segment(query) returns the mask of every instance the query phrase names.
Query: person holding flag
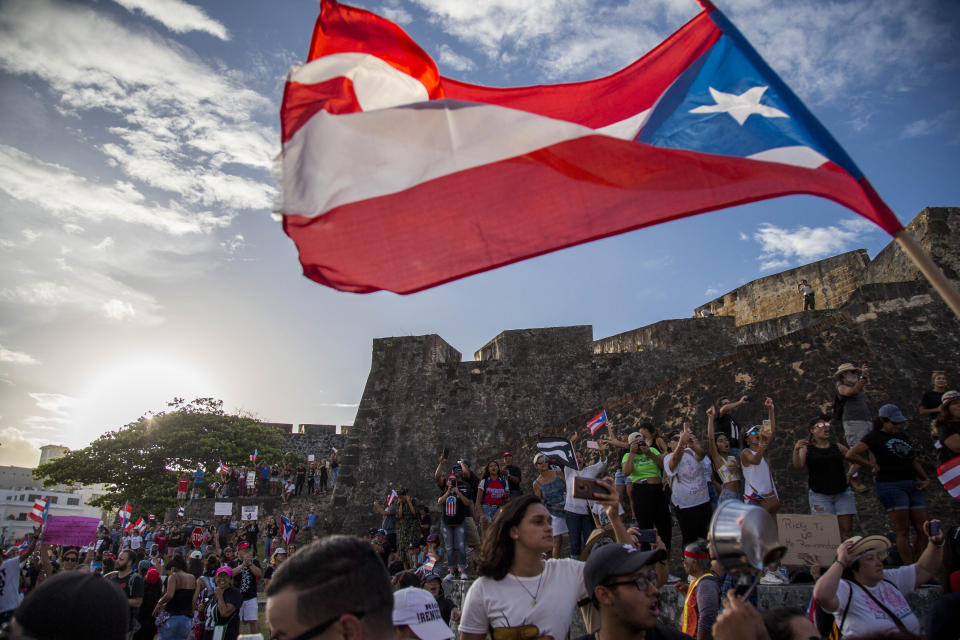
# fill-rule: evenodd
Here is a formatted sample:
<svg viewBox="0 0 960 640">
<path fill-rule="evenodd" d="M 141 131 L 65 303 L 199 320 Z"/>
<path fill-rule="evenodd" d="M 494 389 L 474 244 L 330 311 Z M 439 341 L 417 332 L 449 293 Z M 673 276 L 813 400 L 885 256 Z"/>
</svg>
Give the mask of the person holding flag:
<svg viewBox="0 0 960 640">
<path fill-rule="evenodd" d="M 938 477 L 946 490 L 955 500 L 960 500 L 960 392 L 953 389 L 942 394 L 940 407 L 934 421 L 937 437 L 940 444 L 939 457 Z"/>
<path fill-rule="evenodd" d="M 7 548 L 0 563 L 0 625 L 9 622 L 20 601 L 20 583 L 21 571 L 26 563 L 26 559 L 31 556 L 42 534 L 37 533 L 33 535 L 27 534 L 19 544 Z"/>
<path fill-rule="evenodd" d="M 46 522 L 49 515 L 50 507 L 50 503 L 49 498 L 40 498 L 35 501 L 31 511 L 26 515 L 31 519 L 43 526 Z"/>
</svg>

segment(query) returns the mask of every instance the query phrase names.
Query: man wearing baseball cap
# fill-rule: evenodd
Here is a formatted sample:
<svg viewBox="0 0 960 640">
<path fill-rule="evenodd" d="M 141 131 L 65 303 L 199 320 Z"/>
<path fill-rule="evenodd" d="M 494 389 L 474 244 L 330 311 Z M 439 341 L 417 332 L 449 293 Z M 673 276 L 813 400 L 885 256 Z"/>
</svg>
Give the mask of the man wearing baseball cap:
<svg viewBox="0 0 960 640">
<path fill-rule="evenodd" d="M 595 612 L 599 610 L 600 626 L 598 631 L 583 636 L 577 640 L 613 640 L 623 638 L 643 638 L 647 640 L 689 640 L 689 636 L 658 623 L 659 609 L 659 587 L 655 563 L 667 557 L 663 549 L 640 551 L 631 545 L 618 543 L 611 543 L 594 549 L 583 567 L 584 584 Z"/>
<path fill-rule="evenodd" d="M 446 640 L 453 637 L 452 631 L 443 620 L 437 603 L 434 597 L 426 590 L 414 587 L 409 587 L 393 592 L 393 603 L 392 620 L 397 639 Z"/>
<path fill-rule="evenodd" d="M 511 452 L 508 451 L 503 453 L 503 467 L 509 483 L 509 495 L 511 499 L 523 494 L 521 483 L 521 469 L 517 466 L 513 464 L 513 457 Z"/>
</svg>

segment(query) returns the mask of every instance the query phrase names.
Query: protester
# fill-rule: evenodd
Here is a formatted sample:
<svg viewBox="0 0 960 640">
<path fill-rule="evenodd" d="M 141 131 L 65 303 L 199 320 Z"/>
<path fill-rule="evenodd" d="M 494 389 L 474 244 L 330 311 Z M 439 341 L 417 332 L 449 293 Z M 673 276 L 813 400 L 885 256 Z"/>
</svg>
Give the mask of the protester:
<svg viewBox="0 0 960 640">
<path fill-rule="evenodd" d="M 388 540 L 393 549 L 397 549 L 397 520 L 398 504 L 395 502 L 382 507 L 377 500 L 374 500 L 373 505 L 376 510 L 382 517 L 381 526 L 380 528 L 386 531 Z"/>
<path fill-rule="evenodd" d="M 461 615 L 461 611 L 450 598 L 446 597 L 443 591 L 441 578 L 437 573 L 430 571 L 423 574 L 422 588 L 428 591 L 436 600 L 443 621 L 449 625 L 451 621 L 459 622 Z"/>
<path fill-rule="evenodd" d="M 712 406 L 707 409 L 708 423 L 708 440 L 709 456 L 713 463 L 713 467 L 722 484 L 717 503 L 719 504 L 728 500 L 741 500 L 740 490 L 743 477 L 738 453 L 733 455 L 731 439 L 724 433 L 716 433 L 716 408 Z"/>
<path fill-rule="evenodd" d="M 193 596 L 196 589 L 196 579 L 186 571 L 186 563 L 181 555 L 177 553 L 166 565 L 167 577 L 165 590 L 154 609 L 153 614 L 158 620 L 158 640 L 187 640 L 192 631 L 193 603 Z"/>
<path fill-rule="evenodd" d="M 939 460 L 941 464 L 949 461 L 960 455 L 960 391 L 947 391 L 941 395 L 941 403 L 934 423 L 936 428 L 938 441 L 940 445 Z"/>
<path fill-rule="evenodd" d="M 552 519 L 553 542 L 552 553 L 552 558 L 561 558 L 562 536 L 568 532 L 565 519 L 564 505 L 566 498 L 566 487 L 563 470 L 552 468 L 546 455 L 538 452 L 533 459 L 534 468 L 539 473 L 532 486 L 535 497 L 542 501 Z"/>
<path fill-rule="evenodd" d="M 433 640 L 446 640 L 453 637 L 453 632 L 443 621 L 438 604 L 433 595 L 424 589 L 413 587 L 407 587 L 394 592 L 393 597 L 392 623 L 394 627 L 396 639 Z"/>
<path fill-rule="evenodd" d="M 242 604 L 240 608 L 240 623 L 248 623 L 248 632 L 254 634 L 259 633 L 257 593 L 257 583 L 262 576 L 262 570 L 258 561 L 255 557 L 255 550 L 247 543 L 243 543 L 238 546 L 238 552 L 240 564 L 233 572 L 234 584 L 242 596 Z"/>
<path fill-rule="evenodd" d="M 153 640 L 157 632 L 156 622 L 152 613 L 163 592 L 163 585 L 158 569 L 145 559 L 139 562 L 139 571 L 144 581 L 143 599 L 139 609 L 138 617 L 141 628 L 133 635 L 134 640 Z"/>
<path fill-rule="evenodd" d="M 870 368 L 865 366 L 859 368 L 850 363 L 843 363 L 837 369 L 833 377 L 836 383 L 835 414 L 839 408 L 839 417 L 842 424 L 847 446 L 851 449 L 871 430 L 871 416 L 864 389 L 869 382 Z M 851 485 L 856 492 L 861 493 L 868 490 L 859 477 L 860 463 L 850 466 Z M 871 462 L 867 467 L 873 467 Z"/>
<path fill-rule="evenodd" d="M 416 544 L 421 538 L 419 517 L 414 499 L 410 496 L 407 489 L 401 488 L 398 494 L 397 523 L 397 548 L 403 555 L 403 564 L 406 569 L 415 569 L 416 567 L 410 562 L 409 551 L 412 545 L 415 549 Z"/>
<path fill-rule="evenodd" d="M 736 419 L 736 410 L 750 402 L 750 397 L 744 394 L 737 402 L 731 402 L 727 396 L 723 396 L 719 398 L 716 404 L 716 433 L 725 435 L 729 441 L 730 447 L 730 454 L 739 458 L 741 446 L 741 430 L 738 422 Z"/>
<path fill-rule="evenodd" d="M 877 497 L 889 515 L 895 529 L 897 550 L 903 564 L 910 564 L 927 545 L 927 537 L 923 530 L 923 523 L 927 518 L 926 504 L 921 492 L 929 488 L 930 482 L 925 471 L 920 464 L 910 440 L 901 431 L 907 420 L 895 405 L 887 404 L 880 408 L 878 415 L 873 424 L 873 430 L 864 436 L 862 440 L 850 449 L 845 457 L 852 462 L 867 465 L 871 462 L 863 456 L 869 451 L 873 453 L 876 463 L 873 467 L 876 478 L 875 488 Z M 910 542 L 911 530 L 915 531 L 915 541 L 912 547 Z"/>
<path fill-rule="evenodd" d="M 527 637 L 545 636 L 566 638 L 572 614 L 578 601 L 586 595 L 584 588 L 584 564 L 572 558 L 543 560 L 543 554 L 553 550 L 552 516 L 539 498 L 533 495 L 525 495 L 509 502 L 496 517 L 479 552 L 478 567 L 481 576 L 471 587 L 464 602 L 459 631 L 462 640 L 482 640 L 491 629 L 522 626 L 535 627 Z M 604 505 L 618 541 L 625 544 L 631 541 L 617 514 L 618 505 L 614 485 L 608 480 L 599 480 L 600 486 L 607 492 L 596 496 L 596 501 Z"/>
<path fill-rule="evenodd" d="M 815 310 L 815 293 L 813 288 L 806 279 L 802 279 L 800 283 L 797 286 L 797 291 L 803 298 L 804 305 L 803 310 Z"/>
<path fill-rule="evenodd" d="M 499 463 L 495 460 L 491 460 L 486 466 L 478 486 L 475 509 L 479 511 L 480 522 L 479 523 L 481 536 L 492 521 L 496 514 L 509 497 L 509 484 L 506 478 L 502 475 Z"/>
<path fill-rule="evenodd" d="M 748 428 L 746 432 L 746 441 L 747 447 L 740 453 L 741 463 L 744 479 L 744 502 L 754 504 L 762 507 L 772 515 L 777 513 L 780 505 L 778 496 L 769 464 L 766 458 L 766 453 L 772 441 L 775 430 L 775 409 L 773 399 L 768 397 L 765 402 L 768 412 L 769 428 L 765 425 L 755 425 Z"/>
<path fill-rule="evenodd" d="M 672 522 L 666 496 L 663 489 L 663 450 L 656 447 L 654 440 L 648 441 L 642 431 L 629 434 L 627 441 L 630 450 L 621 457 L 621 471 L 631 484 L 629 491 L 630 501 L 633 517 L 640 529 L 651 529 L 655 527 L 660 537 L 669 546 L 671 538 Z"/>
<path fill-rule="evenodd" d="M 701 538 L 685 546 L 683 553 L 683 566 L 691 582 L 679 582 L 674 585 L 678 592 L 686 594 L 681 617 L 681 632 L 699 639 L 710 639 L 710 632 L 719 610 L 720 580 L 711 570 L 711 561 L 707 541 Z"/>
<path fill-rule="evenodd" d="M 29 546 L 22 556 L 18 546 L 10 546 L 6 551 L 0 564 L 0 624 L 7 622 L 12 618 L 14 611 L 20 602 L 20 587 L 21 573 L 27 558 L 31 557 L 37 543 L 37 536 L 32 536 Z"/>
<path fill-rule="evenodd" d="M 619 544 L 607 544 L 593 550 L 583 567 L 583 584 L 589 602 L 599 613 L 600 622 L 599 631 L 582 636 L 578 640 L 613 640 L 623 638 L 642 638 L 646 640 L 689 640 L 689 637 L 674 629 L 659 623 L 659 585 L 654 563 L 666 558 L 666 551 L 662 549 L 639 551 L 633 545 Z"/>
<path fill-rule="evenodd" d="M 889 540 L 882 536 L 854 537 L 843 542 L 837 549 L 837 559 L 815 584 L 813 596 L 823 609 L 833 614 L 843 638 L 851 640 L 904 631 L 919 635 L 921 631 L 919 621 L 907 602 L 906 597 L 935 575 L 942 561 L 943 533 L 930 537 L 929 542 L 917 562 L 894 569 L 884 569 L 883 563 L 890 546 Z M 929 523 L 924 523 L 924 530 L 928 531 Z"/>
<path fill-rule="evenodd" d="M 72 640 L 126 640 L 129 635 L 129 604 L 126 596 L 117 585 L 89 572 L 67 571 L 50 577 L 42 582 L 26 596 L 14 613 L 11 625 L 12 638 L 36 639 L 42 640 L 68 638 Z"/>
<path fill-rule="evenodd" d="M 361 539 L 347 536 L 330 536 L 306 547 L 278 568 L 267 592 L 266 616 L 273 637 L 285 639 L 320 637 L 326 630 L 331 630 L 330 637 L 341 637 L 359 640 L 390 640 L 395 637 L 392 622 L 393 596 L 385 569 L 368 544 Z"/>
<path fill-rule="evenodd" d="M 454 579 L 455 571 L 459 570 L 459 579 L 466 579 L 467 560 L 465 542 L 465 520 L 470 508 L 470 502 L 459 489 L 456 476 L 451 473 L 446 477 L 446 486 L 443 493 L 436 502 L 444 507 L 440 527 L 444 542 L 448 572 L 445 580 Z"/>
<path fill-rule="evenodd" d="M 564 508 L 564 517 L 568 532 L 571 558 L 579 559 L 584 545 L 595 526 L 590 510 L 591 501 L 573 496 L 575 482 L 578 477 L 594 479 L 602 475 L 607 469 L 607 462 L 606 458 L 588 466 L 584 466 L 584 461 L 579 451 L 575 451 L 575 456 L 579 469 L 567 468 L 564 474 L 566 489 Z M 576 442 L 578 436 L 574 434 L 570 441 Z"/>
<path fill-rule="evenodd" d="M 136 556 L 132 550 L 123 550 L 117 557 L 116 571 L 106 575 L 105 579 L 114 583 L 122 590 L 127 598 L 129 609 L 129 624 L 128 631 L 131 635 L 137 631 L 140 625 L 138 617 L 139 609 L 143 601 L 144 593 L 144 580 L 135 570 Z"/>
<path fill-rule="evenodd" d="M 947 390 L 947 377 L 945 371 L 933 371 L 931 375 L 931 389 L 925 392 L 922 396 L 920 405 L 918 408 L 918 414 L 922 416 L 927 416 L 933 418 L 939 413 L 943 402 L 942 397 Z"/>
<path fill-rule="evenodd" d="M 508 481 L 509 485 L 509 497 L 516 497 L 523 494 L 521 482 L 522 476 L 521 469 L 517 466 L 513 464 L 513 454 L 508 451 L 503 453 L 503 459 L 502 470 Z"/>
<path fill-rule="evenodd" d="M 671 480 L 671 501 L 677 507 L 676 515 L 681 531 L 682 542 L 684 546 L 700 538 L 706 538 L 712 511 L 709 499 L 709 495 L 700 462 L 706 454 L 687 424 L 684 429 L 672 436 L 669 443 L 673 450 L 663 458 L 664 473 Z"/>
<path fill-rule="evenodd" d="M 281 547 L 276 550 L 271 557 L 269 565 L 265 570 L 263 576 L 264 588 L 265 592 L 268 589 L 273 576 L 276 570 L 288 557 L 287 550 Z"/>
<path fill-rule="evenodd" d="M 317 471 L 316 466 L 317 466 L 315 461 L 309 462 L 306 472 L 307 493 L 308 497 L 314 495 L 316 491 L 316 479 Z"/>
<path fill-rule="evenodd" d="M 204 616 L 204 631 L 203 640 L 237 640 L 239 634 L 241 617 L 240 613 L 243 599 L 240 590 L 234 587 L 234 573 L 230 567 L 224 566 L 217 569 L 214 580 L 216 585 L 212 596 L 208 601 Z"/>
<path fill-rule="evenodd" d="M 321 495 L 326 493 L 328 489 L 328 474 L 327 463 L 325 460 L 321 460 L 318 473 L 319 479 L 319 492 Z"/>
<path fill-rule="evenodd" d="M 854 493 L 848 483 L 849 478 L 844 468 L 844 458 L 849 449 L 842 444 L 830 441 L 830 424 L 824 415 L 809 428 L 808 437 L 797 441 L 793 450 L 792 461 L 794 468 L 800 469 L 806 466 L 808 473 L 808 500 L 811 514 L 832 514 L 837 516 L 841 539 L 847 539 L 853 535 L 853 517 L 856 513 L 856 502 Z"/>
</svg>

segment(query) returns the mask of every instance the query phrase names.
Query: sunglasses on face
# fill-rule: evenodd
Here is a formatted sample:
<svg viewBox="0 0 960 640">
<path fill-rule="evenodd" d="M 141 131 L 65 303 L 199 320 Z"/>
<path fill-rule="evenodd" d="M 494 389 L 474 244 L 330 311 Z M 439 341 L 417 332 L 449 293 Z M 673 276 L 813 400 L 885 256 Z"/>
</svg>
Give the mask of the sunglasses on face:
<svg viewBox="0 0 960 640">
<path fill-rule="evenodd" d="M 365 613 L 365 612 L 356 613 L 348 612 L 349 613 L 339 614 L 333 618 L 324 622 L 289 640 L 309 640 L 324 633 L 327 629 L 340 620 L 343 615 L 352 615 L 356 618 L 361 620 Z M 271 640 L 279 640 L 279 636 L 271 636 Z"/>
</svg>

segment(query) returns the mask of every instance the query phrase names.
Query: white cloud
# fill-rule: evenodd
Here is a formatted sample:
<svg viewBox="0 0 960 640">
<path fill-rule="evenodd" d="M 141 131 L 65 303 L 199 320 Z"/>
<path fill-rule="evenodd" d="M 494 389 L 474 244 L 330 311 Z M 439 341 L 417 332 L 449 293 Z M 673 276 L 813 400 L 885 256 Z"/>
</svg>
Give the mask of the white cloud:
<svg viewBox="0 0 960 640">
<path fill-rule="evenodd" d="M 41 234 L 31 229 L 23 229 L 21 233 L 27 242 L 30 243 L 36 240 L 41 237 Z"/>
<path fill-rule="evenodd" d="M 10 350 L 0 345 L 0 362 L 24 365 L 31 365 L 39 363 L 34 357 L 26 353 Z"/>
<path fill-rule="evenodd" d="M 710 297 L 714 297 L 720 294 L 721 290 L 713 286 L 708 286 L 704 293 L 705 296 Z"/>
<path fill-rule="evenodd" d="M 380 15 L 395 23 L 403 25 L 409 24 L 413 21 L 413 17 L 410 12 L 398 6 L 385 6 L 376 12 Z"/>
<path fill-rule="evenodd" d="M 113 248 L 115 244 L 114 240 L 109 236 L 107 236 L 99 243 L 93 247 L 94 250 L 99 251 L 104 251 Z"/>
<path fill-rule="evenodd" d="M 344 408 L 355 408 L 359 406 L 359 403 L 320 403 L 317 405 L 323 407 Z"/>
<path fill-rule="evenodd" d="M 49 443 L 48 439 L 29 437 L 24 430 L 12 427 L 7 427 L 0 430 L 0 464 L 32 467 L 36 466 L 39 460 L 39 447 Z"/>
<path fill-rule="evenodd" d="M 900 139 L 907 139 L 931 136 L 945 129 L 952 121 L 956 119 L 960 111 L 951 109 L 929 119 L 922 119 L 914 121 L 905 125 L 900 135 Z"/>
<path fill-rule="evenodd" d="M 190 204 L 221 205 L 233 208 L 269 209 L 275 188 L 267 175 L 278 148 L 277 134 L 272 125 L 274 104 L 269 99 L 241 85 L 237 79 L 243 75 L 215 67 L 178 44 L 145 31 L 134 30 L 77 3 L 60 3 L 44 0 L 8 4 L 0 14 L 0 68 L 15 74 L 35 76 L 48 83 L 59 99 L 57 106 L 63 114 L 76 115 L 90 111 L 107 112 L 124 123 L 107 130 L 116 140 L 99 145 L 109 158 L 132 178 L 168 192 Z M 263 173 L 261 180 L 239 174 L 236 169 L 245 167 Z M 133 2 L 137 6 L 153 6 L 154 2 Z"/>
<path fill-rule="evenodd" d="M 212 19 L 200 8 L 179 0 L 114 0 L 131 12 L 138 10 L 163 24 L 169 29 L 177 33 L 183 33 L 191 31 L 200 31 L 205 32 L 222 40 L 229 40 L 230 36 L 225 26 L 219 22 Z"/>
<path fill-rule="evenodd" d="M 111 299 L 101 306 L 103 313 L 108 319 L 122 321 L 135 318 L 137 313 L 133 305 L 128 302 L 116 299 Z"/>
<path fill-rule="evenodd" d="M 81 226 L 73 223 L 64 223 L 62 226 L 63 231 L 67 233 L 76 234 L 83 233 L 85 229 Z"/>
<path fill-rule="evenodd" d="M 938 4 L 930 1 L 894 0 L 878 4 L 869 0 L 801 0 L 784 4 L 759 0 L 730 0 L 722 8 L 765 58 L 803 98 L 816 102 L 841 102 L 851 110 L 851 118 L 865 124 L 865 114 L 855 115 L 856 102 L 870 103 L 877 98 L 866 90 L 880 79 L 891 93 L 924 82 L 924 74 L 915 73 L 925 60 L 955 60 L 951 44 L 957 19 L 946 16 Z M 479 50 L 490 61 L 505 66 L 516 60 L 539 68 L 549 78 L 577 79 L 606 75 L 638 58 L 695 15 L 697 7 L 691 0 L 628 0 L 618 3 L 585 3 L 580 0 L 488 0 L 484 2 L 450 2 L 446 0 L 415 0 L 444 32 Z"/>
<path fill-rule="evenodd" d="M 112 220 L 145 225 L 176 235 L 208 231 L 212 228 L 229 224 L 230 216 L 203 212 L 192 214 L 172 204 L 167 207 L 157 206 L 147 202 L 144 196 L 129 183 L 119 182 L 108 186 L 91 182 L 63 166 L 44 162 L 11 146 L 0 144 L 0 189 L 16 199 L 32 203 L 49 211 L 58 216 L 95 221 Z"/>
<path fill-rule="evenodd" d="M 761 253 L 758 258 L 761 262 L 760 269 L 763 271 L 811 262 L 855 248 L 855 244 L 865 235 L 879 230 L 874 224 L 862 218 L 853 218 L 842 221 L 837 225 L 813 228 L 804 226 L 789 230 L 767 223 L 762 224 L 752 238 L 761 245 Z"/>
<path fill-rule="evenodd" d="M 234 254 L 242 250 L 246 247 L 246 243 L 243 234 L 237 234 L 230 238 L 220 243 L 220 246 L 225 249 L 228 254 Z"/>
<path fill-rule="evenodd" d="M 455 52 L 452 48 L 445 44 L 441 44 L 438 50 L 438 56 L 437 61 L 442 73 L 447 74 L 447 68 L 459 71 L 468 71 L 475 68 L 475 63 L 469 58 Z"/>
<path fill-rule="evenodd" d="M 66 417 L 70 415 L 70 411 L 74 410 L 81 405 L 81 401 L 74 397 L 68 395 L 56 393 L 33 392 L 28 394 L 36 403 L 37 407 L 56 415 Z"/>
</svg>

